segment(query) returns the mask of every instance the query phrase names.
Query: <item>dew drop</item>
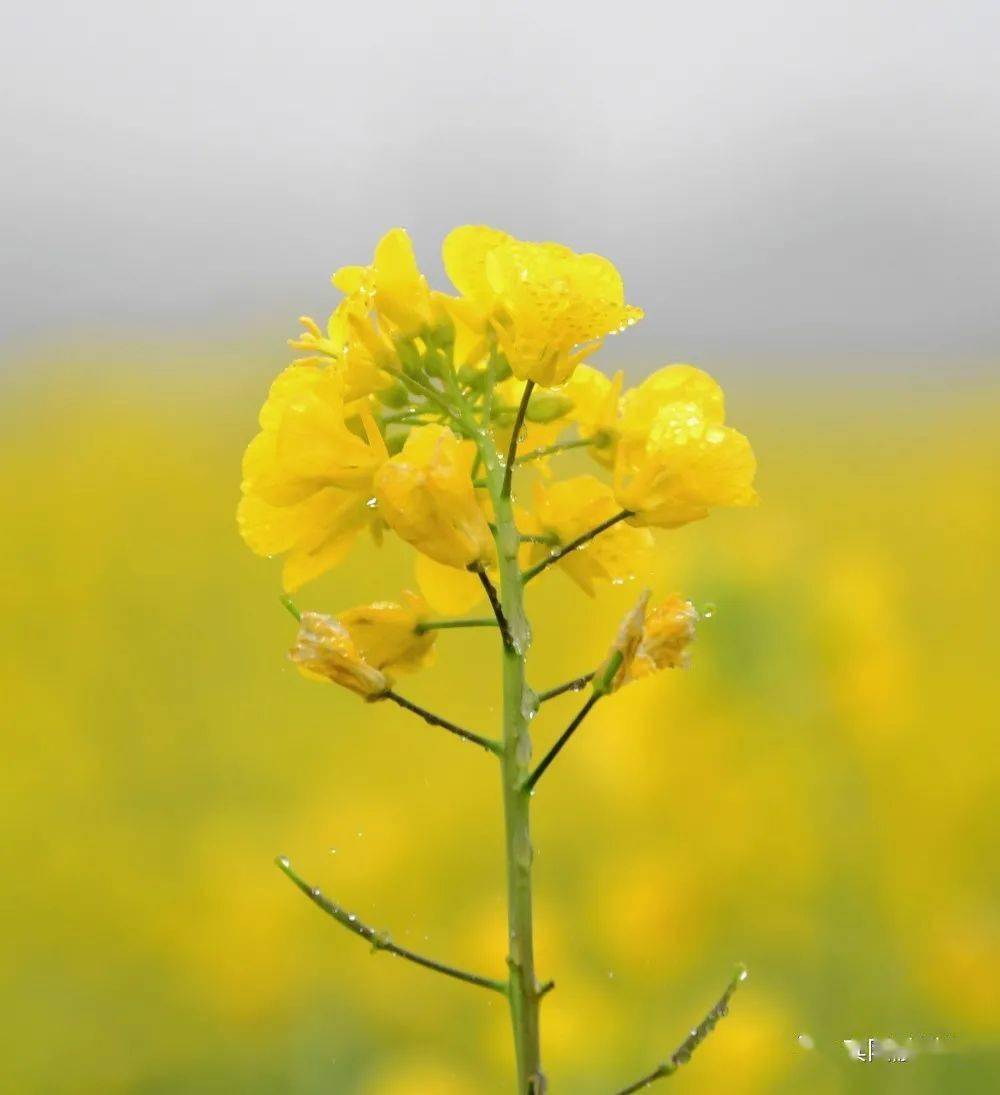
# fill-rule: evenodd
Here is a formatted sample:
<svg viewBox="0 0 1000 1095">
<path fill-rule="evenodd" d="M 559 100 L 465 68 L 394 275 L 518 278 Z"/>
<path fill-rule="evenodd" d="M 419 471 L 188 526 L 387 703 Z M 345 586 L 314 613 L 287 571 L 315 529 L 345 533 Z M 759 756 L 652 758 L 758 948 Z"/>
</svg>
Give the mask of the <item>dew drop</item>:
<svg viewBox="0 0 1000 1095">
<path fill-rule="evenodd" d="M 806 1050 L 811 1050 L 815 1048 L 815 1041 L 810 1034 L 803 1032 L 798 1035 L 796 1040 L 800 1047 Z"/>
<path fill-rule="evenodd" d="M 283 855 L 279 857 L 278 862 L 281 867 L 286 869 L 290 867 L 290 861 L 289 857 Z"/>
<path fill-rule="evenodd" d="M 714 602 L 707 602 L 702 609 L 701 614 L 702 618 L 706 620 L 713 618 L 718 608 Z"/>
</svg>

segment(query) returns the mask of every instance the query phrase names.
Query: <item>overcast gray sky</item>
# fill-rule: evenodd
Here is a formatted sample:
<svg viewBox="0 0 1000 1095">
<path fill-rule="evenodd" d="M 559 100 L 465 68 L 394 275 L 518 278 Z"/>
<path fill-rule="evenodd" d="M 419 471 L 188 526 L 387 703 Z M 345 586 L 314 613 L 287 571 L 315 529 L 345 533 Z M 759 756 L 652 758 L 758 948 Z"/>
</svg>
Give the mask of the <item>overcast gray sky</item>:
<svg viewBox="0 0 1000 1095">
<path fill-rule="evenodd" d="M 379 234 L 396 223 L 409 227 L 428 273 L 439 274 L 439 241 L 451 225 L 474 220 L 608 254 L 623 272 L 630 298 L 648 309 L 644 340 L 669 345 L 677 358 L 715 352 L 815 351 L 988 352 L 1000 349 L 1000 7 L 997 0 L 603 2 L 509 2 L 495 12 L 470 2 L 292 3 L 39 1 L 8 6 L 0 34 L 4 168 L 2 175 L 1 338 L 20 341 L 37 333 L 228 326 L 244 321 L 293 323 L 299 311 L 324 312 L 333 299 L 326 276 L 341 263 L 366 261 Z"/>
</svg>

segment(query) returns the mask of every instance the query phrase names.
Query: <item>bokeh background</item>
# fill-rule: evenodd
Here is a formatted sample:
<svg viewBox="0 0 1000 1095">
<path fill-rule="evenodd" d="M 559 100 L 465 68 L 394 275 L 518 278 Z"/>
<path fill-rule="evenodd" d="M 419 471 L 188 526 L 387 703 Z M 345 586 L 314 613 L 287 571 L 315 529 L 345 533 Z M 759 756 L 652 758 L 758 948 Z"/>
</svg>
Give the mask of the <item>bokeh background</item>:
<svg viewBox="0 0 1000 1095">
<path fill-rule="evenodd" d="M 6 11 L 0 49 L 5 159 L 0 262 L 3 575 L 0 1017 L 4 1090 L 15 1092 L 345 1092 L 450 1095 L 510 1090 L 509 1030 L 502 1002 L 367 949 L 313 909 L 271 866 L 276 854 L 394 938 L 445 960 L 501 974 L 504 942 L 499 792 L 489 759 L 406 716 L 300 680 L 283 659 L 293 625 L 277 603 L 278 567 L 248 554 L 233 525 L 241 452 L 300 311 L 321 315 L 334 303 L 328 272 L 366 258 L 383 230 L 402 223 L 440 285 L 439 240 L 451 225 L 475 220 L 609 254 L 649 318 L 599 359 L 636 379 L 665 361 L 692 361 L 714 372 L 759 456 L 762 505 L 662 536 L 656 584 L 710 608 L 691 669 L 635 685 L 596 712 L 536 799 L 540 966 L 559 983 L 543 1007 L 545 1055 L 553 1091 L 600 1095 L 663 1059 L 718 993 L 738 959 L 752 970 L 729 1018 L 671 1084 L 686 1092 L 993 1092 L 1000 1069 L 996 580 L 1000 310 L 998 7 L 984 3 L 522 4 L 491 12 L 469 4 L 41 3 Z M 634 589 L 589 602 L 558 573 L 532 586 L 532 678 L 542 688 L 592 667 Z M 496 720 L 497 668 L 491 635 L 441 635 L 437 667 L 407 686 L 412 697 L 483 730 Z M 412 585 L 410 556 L 363 547 L 302 600 L 330 612 Z M 941 1037 L 943 1049 L 901 1064 L 849 1061 L 843 1039 Z M 555 700 L 536 724 L 540 747 L 558 733 L 574 705 Z"/>
</svg>

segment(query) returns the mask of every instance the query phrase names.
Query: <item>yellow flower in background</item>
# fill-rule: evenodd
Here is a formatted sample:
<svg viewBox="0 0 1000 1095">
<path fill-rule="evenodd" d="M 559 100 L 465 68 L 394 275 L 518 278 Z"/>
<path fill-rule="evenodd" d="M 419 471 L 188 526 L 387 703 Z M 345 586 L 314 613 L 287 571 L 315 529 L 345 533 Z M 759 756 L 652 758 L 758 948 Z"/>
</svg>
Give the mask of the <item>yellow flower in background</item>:
<svg viewBox="0 0 1000 1095">
<path fill-rule="evenodd" d="M 550 388 L 565 381 L 578 363 L 597 348 L 605 336 L 626 329 L 643 316 L 640 309 L 625 304 L 622 280 L 612 262 L 597 255 L 576 253 L 560 244 L 524 242 L 487 226 L 465 226 L 451 231 L 443 245 L 445 270 L 462 296 L 462 302 L 448 308 L 456 327 L 456 340 L 470 353 L 482 344 L 482 335 L 492 330 L 515 376 Z"/>
<path fill-rule="evenodd" d="M 251 441 L 244 456 L 242 496 L 237 512 L 238 528 L 250 549 L 263 556 L 287 554 L 282 577 L 285 589 L 291 591 L 335 565 L 344 557 L 359 532 L 366 526 L 379 533 L 378 517 L 370 505 L 375 471 L 389 456 L 366 404 L 345 405 L 340 378 L 331 369 L 299 365 L 289 367 L 275 379 L 259 417 L 261 432 Z M 348 426 L 348 416 L 358 424 L 360 435 Z"/>
<path fill-rule="evenodd" d="M 439 562 L 425 554 L 418 553 L 414 563 L 415 576 L 420 592 L 434 611 L 443 615 L 462 615 L 485 599 L 484 589 L 477 575 Z"/>
<path fill-rule="evenodd" d="M 535 483 L 532 509 L 521 516 L 519 525 L 523 533 L 545 537 L 549 542 L 528 545 L 526 551 L 530 562 L 537 562 L 553 550 L 570 542 L 619 512 L 620 508 L 610 487 L 590 474 L 549 484 Z M 593 595 L 595 582 L 606 581 L 618 584 L 631 579 L 649 566 L 654 537 L 648 529 L 619 523 L 560 559 L 556 566 L 561 569 L 589 595 Z"/>
<path fill-rule="evenodd" d="M 338 618 L 366 663 L 387 673 L 404 673 L 416 671 L 432 663 L 437 632 L 432 630 L 421 632 L 420 625 L 429 616 L 429 607 L 423 599 L 407 591 L 402 594 L 402 602 L 380 601 L 350 609 L 339 614 Z"/>
<path fill-rule="evenodd" d="M 377 699 L 389 690 L 390 682 L 384 674 L 367 662 L 356 646 L 347 628 L 334 617 L 314 612 L 304 612 L 302 616 L 299 630 L 289 656 L 304 675 L 313 679 L 324 679 L 340 685 L 369 700 Z"/>
<path fill-rule="evenodd" d="M 428 425 L 415 428 L 409 434 L 401 452 L 386 462 L 375 475 L 375 489 L 381 515 L 400 537 L 434 560 L 447 566 L 462 568 L 493 563 L 496 548 L 487 519 L 476 498 L 471 472 L 474 453 L 471 444 L 460 441 L 446 426 Z"/>
<path fill-rule="evenodd" d="M 633 523 L 672 527 L 705 517 L 713 506 L 751 506 L 758 500 L 753 485 L 756 463 L 749 441 L 739 432 L 723 424 L 724 409 L 721 389 L 708 375 L 689 366 L 673 366 L 659 371 L 623 398 L 614 471 L 614 489 L 620 506 L 634 513 Z"/>
</svg>

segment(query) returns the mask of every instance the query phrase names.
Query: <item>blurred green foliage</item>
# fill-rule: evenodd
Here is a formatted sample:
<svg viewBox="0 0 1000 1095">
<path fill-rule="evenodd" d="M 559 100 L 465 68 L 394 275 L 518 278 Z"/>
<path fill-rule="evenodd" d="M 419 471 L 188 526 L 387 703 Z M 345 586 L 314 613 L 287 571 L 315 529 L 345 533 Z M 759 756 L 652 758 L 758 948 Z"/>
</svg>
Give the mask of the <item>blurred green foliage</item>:
<svg viewBox="0 0 1000 1095">
<path fill-rule="evenodd" d="M 278 568 L 247 553 L 233 526 L 241 453 L 269 378 L 280 366 L 229 347 L 186 353 L 144 350 L 141 367 L 108 350 L 24 358 L 7 381 L 3 414 L 4 736 L 2 965 L 5 1090 L 21 1092 L 349 1092 L 446 1095 L 508 1091 L 511 1065 L 504 1001 L 368 950 L 311 907 L 271 865 L 281 852 L 309 879 L 395 939 L 440 959 L 503 976 L 504 935 L 499 781 L 490 757 L 393 709 L 302 680 L 283 659 L 294 625 L 278 603 Z M 996 1078 L 1000 972 L 997 719 L 997 392 L 984 381 L 913 389 L 908 380 L 739 379 L 730 417 L 752 438 L 760 460 L 763 506 L 662 535 L 657 593 L 680 591 L 714 612 L 701 628 L 692 668 L 635 684 L 597 710 L 535 798 L 540 973 L 558 981 L 542 1012 L 545 1057 L 553 1092 L 608 1093 L 663 1060 L 718 994 L 738 959 L 752 970 L 727 1019 L 672 1084 L 691 1092 L 991 1091 Z M 635 590 L 625 586 L 595 604 L 552 571 L 530 589 L 536 639 L 529 668 L 540 689 L 593 667 Z M 436 668 L 403 684 L 412 698 L 474 728 L 495 729 L 498 661 L 492 632 L 441 634 Z M 302 593 L 302 606 L 333 611 L 412 585 L 409 549 L 362 545 L 342 569 Z M 848 1061 L 843 1038 L 954 1034 L 953 1051 L 900 1064 Z M 578 697 L 552 702 L 535 723 L 538 749 L 561 730 Z"/>
</svg>

